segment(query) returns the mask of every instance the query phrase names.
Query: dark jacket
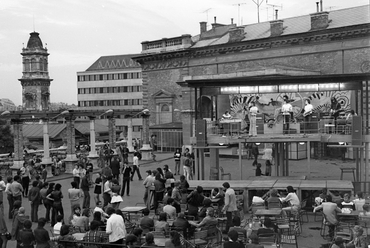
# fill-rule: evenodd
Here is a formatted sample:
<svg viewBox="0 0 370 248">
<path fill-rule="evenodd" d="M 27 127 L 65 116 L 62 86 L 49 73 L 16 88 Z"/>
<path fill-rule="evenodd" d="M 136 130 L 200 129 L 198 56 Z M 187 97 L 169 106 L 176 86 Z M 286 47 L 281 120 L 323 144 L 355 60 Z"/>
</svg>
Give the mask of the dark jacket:
<svg viewBox="0 0 370 248">
<path fill-rule="evenodd" d="M 39 227 L 39 226 L 34 230 L 34 234 L 36 242 L 36 248 L 50 248 L 49 240 L 50 240 L 49 234 L 47 230 L 42 227 Z"/>
<path fill-rule="evenodd" d="M 87 176 L 86 176 L 82 178 L 81 185 L 81 190 L 85 191 L 89 191 L 89 184 Z"/>
<path fill-rule="evenodd" d="M 29 195 L 28 197 L 29 201 L 34 202 L 40 202 L 40 188 L 38 187 L 32 187 L 29 191 Z"/>
<path fill-rule="evenodd" d="M 25 220 L 29 219 L 29 216 L 23 215 L 17 215 L 14 220 L 13 223 L 11 234 L 13 239 L 19 241 L 20 239 L 20 231 L 23 230 L 24 226 L 24 224 Z"/>
<path fill-rule="evenodd" d="M 19 235 L 22 242 L 23 248 L 28 248 L 33 247 L 33 246 L 35 242 L 35 238 L 33 233 L 31 229 L 25 229 L 21 230 Z"/>
<path fill-rule="evenodd" d="M 132 170 L 130 166 L 126 166 L 128 167 L 124 167 L 122 170 L 123 177 L 131 177 L 131 172 Z"/>
<path fill-rule="evenodd" d="M 111 163 L 110 167 L 111 165 L 112 174 L 114 175 L 118 175 L 119 173 L 120 168 L 120 164 L 118 160 L 113 160 L 112 159 Z"/>
</svg>

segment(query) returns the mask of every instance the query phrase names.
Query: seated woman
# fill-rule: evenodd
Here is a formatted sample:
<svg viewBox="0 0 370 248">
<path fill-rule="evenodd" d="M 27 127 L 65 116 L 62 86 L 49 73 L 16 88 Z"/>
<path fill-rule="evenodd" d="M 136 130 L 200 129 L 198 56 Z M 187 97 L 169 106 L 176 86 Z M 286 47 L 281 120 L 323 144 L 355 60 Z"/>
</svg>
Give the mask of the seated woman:
<svg viewBox="0 0 370 248">
<path fill-rule="evenodd" d="M 223 192 L 223 191 L 218 188 L 214 188 L 211 192 L 211 199 L 221 199 L 217 202 L 220 208 L 221 207 L 224 205 L 224 200 L 225 196 Z"/>
<path fill-rule="evenodd" d="M 88 242 L 92 242 L 96 243 L 105 242 L 103 232 L 99 232 L 99 230 L 98 230 L 100 225 L 99 221 L 93 220 L 90 225 L 90 231 L 86 232 L 86 233 L 83 238 L 84 241 Z"/>
<path fill-rule="evenodd" d="M 88 209 L 84 209 L 82 213 L 82 216 L 78 217 L 76 221 L 74 226 L 79 228 L 81 232 L 85 232 L 89 230 L 89 220 L 90 210 Z"/>
<path fill-rule="evenodd" d="M 340 205 L 340 207 L 341 209 L 346 208 L 348 208 L 352 210 L 355 210 L 355 203 L 350 200 L 350 194 L 346 193 L 345 192 L 343 200 Z"/>
<path fill-rule="evenodd" d="M 205 198 L 203 201 L 203 205 L 198 214 L 199 218 L 203 218 L 207 216 L 206 215 L 207 209 L 211 207 L 212 209 L 212 202 L 209 198 Z"/>
<path fill-rule="evenodd" d="M 145 239 L 145 243 L 140 247 L 148 247 L 157 246 L 154 241 L 154 235 L 150 232 L 146 234 Z"/>
<path fill-rule="evenodd" d="M 265 217 L 264 223 L 264 227 L 258 229 L 257 234 L 257 235 L 261 234 L 265 234 L 263 235 L 268 236 L 270 234 L 272 235 L 277 233 L 278 231 L 278 227 L 274 224 L 273 223 L 269 217 Z"/>
<path fill-rule="evenodd" d="M 348 243 L 347 243 L 346 247 L 351 248 L 367 248 L 366 236 L 363 235 L 363 229 L 361 226 L 355 225 L 352 230 L 353 234 L 353 239 Z"/>
<path fill-rule="evenodd" d="M 194 223 L 190 223 L 196 227 L 196 228 L 200 228 L 200 230 L 207 230 L 211 227 L 215 227 L 218 225 L 218 221 L 217 218 L 214 217 L 214 209 L 211 207 L 207 209 L 207 216 L 198 224 Z"/>
<path fill-rule="evenodd" d="M 283 202 L 286 202 L 290 204 L 290 206 L 288 207 L 283 208 L 283 210 L 287 211 L 291 211 L 294 214 L 298 213 L 298 212 L 300 208 L 300 201 L 292 186 L 287 186 L 287 190 L 288 194 L 286 197 L 279 199 Z"/>
<path fill-rule="evenodd" d="M 282 205 L 280 200 L 278 196 L 278 192 L 277 189 L 273 189 L 270 191 L 270 195 L 266 201 L 268 209 L 275 208 L 282 208 Z"/>
<path fill-rule="evenodd" d="M 77 220 L 81 215 L 81 208 L 78 206 L 76 206 L 73 211 L 73 213 L 71 221 L 72 226 L 76 226 L 76 222 Z"/>
<path fill-rule="evenodd" d="M 180 248 L 182 247 L 180 238 L 180 234 L 179 233 L 175 231 L 171 231 L 170 234 L 170 239 L 168 240 L 166 240 L 165 245 L 166 248 Z"/>
<path fill-rule="evenodd" d="M 167 214 L 163 212 L 159 214 L 159 218 L 158 221 L 155 222 L 155 231 L 167 233 L 169 230 L 169 225 L 167 221 Z"/>
</svg>

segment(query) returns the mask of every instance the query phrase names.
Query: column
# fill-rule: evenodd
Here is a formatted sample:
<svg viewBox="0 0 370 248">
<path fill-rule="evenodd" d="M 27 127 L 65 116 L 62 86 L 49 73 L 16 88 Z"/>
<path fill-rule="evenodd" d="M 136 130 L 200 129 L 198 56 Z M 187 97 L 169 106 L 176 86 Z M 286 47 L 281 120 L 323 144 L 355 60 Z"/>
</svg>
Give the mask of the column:
<svg viewBox="0 0 370 248">
<path fill-rule="evenodd" d="M 48 120 L 46 119 L 42 119 L 43 123 L 43 146 L 44 150 L 43 157 L 41 164 L 44 165 L 45 165 L 47 172 L 47 176 L 48 178 L 53 176 L 52 171 L 51 164 L 52 166 L 52 161 L 50 157 L 49 145 L 49 141 L 48 124 Z"/>
<path fill-rule="evenodd" d="M 133 128 L 132 121 L 132 117 L 130 116 L 127 120 L 128 125 L 127 140 L 127 148 L 128 148 L 131 153 L 134 149 L 132 145 L 132 136 Z"/>
<path fill-rule="evenodd" d="M 109 138 L 109 142 L 111 149 L 115 150 L 115 148 L 116 144 L 115 144 L 117 139 L 116 138 L 116 124 L 114 116 L 108 116 L 108 122 Z"/>
<path fill-rule="evenodd" d="M 311 177 L 311 144 L 309 140 L 307 143 L 307 167 L 308 173 L 307 171 L 308 177 L 309 180 Z"/>
<path fill-rule="evenodd" d="M 78 160 L 75 153 L 75 132 L 74 123 L 75 117 L 71 116 L 67 116 L 66 118 L 65 116 L 66 124 L 66 132 L 67 140 L 66 157 L 64 161 L 66 165 L 66 173 L 72 173 L 75 164 Z"/>
<path fill-rule="evenodd" d="M 23 157 L 23 124 L 22 120 L 18 119 L 13 119 L 12 118 L 11 123 L 13 127 L 14 137 L 14 155 L 13 166 L 9 167 L 13 170 L 13 175 L 22 167 L 24 162 Z"/>
<path fill-rule="evenodd" d="M 220 180 L 219 165 L 219 149 L 215 148 L 210 148 L 210 175 L 209 180 Z M 204 164 L 203 165 L 204 167 Z"/>
<path fill-rule="evenodd" d="M 152 160 L 151 154 L 152 148 L 150 147 L 149 140 L 149 116 L 147 115 L 142 115 L 143 120 L 142 129 L 142 136 L 143 146 L 140 150 L 142 155 L 142 160 Z"/>
<path fill-rule="evenodd" d="M 93 165 L 93 168 L 97 168 L 98 164 L 98 159 L 99 157 L 96 151 L 96 147 L 95 143 L 96 139 L 95 126 L 95 116 L 89 116 L 90 122 L 90 151 L 88 156 L 89 160 Z"/>
</svg>

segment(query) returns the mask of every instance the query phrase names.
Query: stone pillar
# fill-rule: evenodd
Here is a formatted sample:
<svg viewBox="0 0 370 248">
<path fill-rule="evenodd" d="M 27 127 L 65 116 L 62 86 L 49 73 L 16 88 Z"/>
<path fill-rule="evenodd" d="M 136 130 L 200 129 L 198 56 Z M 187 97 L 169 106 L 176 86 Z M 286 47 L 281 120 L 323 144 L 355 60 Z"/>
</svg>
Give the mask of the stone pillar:
<svg viewBox="0 0 370 248">
<path fill-rule="evenodd" d="M 13 170 L 13 176 L 16 172 L 16 171 L 22 167 L 24 162 L 23 157 L 23 124 L 22 120 L 18 119 L 13 119 L 12 118 L 11 123 L 13 127 L 14 137 L 14 155 L 13 166 L 9 167 Z"/>
<path fill-rule="evenodd" d="M 134 149 L 132 145 L 132 136 L 133 128 L 132 121 L 132 117 L 129 117 L 128 120 L 128 124 L 127 141 L 127 148 L 128 148 L 131 153 Z"/>
<path fill-rule="evenodd" d="M 114 116 L 108 116 L 108 122 L 109 138 L 109 142 L 111 149 L 115 150 L 116 144 L 115 144 L 117 139 L 116 138 L 116 124 Z"/>
<path fill-rule="evenodd" d="M 51 167 L 52 161 L 50 157 L 49 144 L 48 124 L 48 120 L 47 119 L 43 119 L 43 146 L 44 150 L 43 157 L 41 164 L 45 165 L 47 172 L 47 176 L 48 178 L 53 176 L 52 173 L 52 169 Z"/>
<path fill-rule="evenodd" d="M 210 176 L 209 180 L 220 180 L 219 165 L 219 149 L 215 148 L 210 148 Z M 204 163 L 203 166 L 205 166 Z"/>
<path fill-rule="evenodd" d="M 151 152 L 152 150 L 149 143 L 149 117 L 148 115 L 144 115 L 142 116 L 143 120 L 142 131 L 143 142 L 143 146 L 140 150 L 142 154 L 142 160 L 152 160 Z"/>
<path fill-rule="evenodd" d="M 95 118 L 94 116 L 90 116 L 90 149 L 91 147 L 88 157 L 91 163 L 93 164 L 93 168 L 97 168 L 98 164 L 98 159 L 99 157 L 96 151 L 96 147 L 95 144 L 96 140 L 95 127 Z"/>
<path fill-rule="evenodd" d="M 66 165 L 66 173 L 72 173 L 75 164 L 78 160 L 75 153 L 75 132 L 74 123 L 75 117 L 71 116 L 67 116 L 66 118 L 65 116 L 66 124 L 66 132 L 67 140 L 66 157 L 64 161 Z"/>
</svg>

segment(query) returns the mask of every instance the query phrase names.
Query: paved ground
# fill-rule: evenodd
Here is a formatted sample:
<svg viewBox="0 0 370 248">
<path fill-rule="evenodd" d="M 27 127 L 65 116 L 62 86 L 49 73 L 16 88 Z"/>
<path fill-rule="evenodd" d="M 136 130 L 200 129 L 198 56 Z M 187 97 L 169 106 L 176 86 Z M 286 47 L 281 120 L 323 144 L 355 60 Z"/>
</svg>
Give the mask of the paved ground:
<svg viewBox="0 0 370 248">
<path fill-rule="evenodd" d="M 354 166 L 354 161 L 349 161 L 343 162 L 340 160 L 321 160 L 311 160 L 311 178 L 316 179 L 339 179 L 340 175 L 340 167 Z M 311 222 L 303 224 L 303 232 L 299 238 L 299 247 L 304 248 L 319 248 L 326 242 L 319 234 L 320 222 L 314 222 L 312 213 L 309 216 Z M 142 199 L 144 190 L 142 183 L 135 174 L 134 180 L 131 184 L 131 189 L 130 196 L 125 196 L 123 202 L 120 207 L 129 206 L 133 206 L 137 203 L 143 203 Z M 157 161 L 141 161 L 141 173 L 144 178 L 146 169 L 154 169 L 159 167 L 163 168 L 163 164 L 168 164 L 173 171 L 175 165 L 172 153 L 164 153 L 162 154 L 157 154 Z M 70 188 L 71 175 L 63 174 L 57 177 L 50 178 L 49 181 L 54 181 L 60 183 L 62 186 L 62 192 L 64 196 L 63 205 L 66 218 L 70 217 L 70 206 L 67 194 L 67 189 Z M 233 180 L 240 180 L 240 174 L 238 159 L 226 158 L 220 158 L 220 165 L 224 168 L 225 172 L 230 172 Z M 294 176 L 307 175 L 305 160 L 301 160 L 297 161 L 290 161 L 290 175 Z M 251 160 L 244 159 L 243 162 L 243 170 L 242 179 L 246 179 L 250 176 L 254 176 L 255 172 Z M 30 205 L 28 199 L 23 199 L 23 205 L 26 209 L 26 213 L 30 214 Z M 45 210 L 43 206 L 40 206 L 39 213 L 39 217 L 43 217 L 45 214 Z M 11 220 L 5 218 L 8 229 L 10 232 L 12 225 Z M 6 214 L 8 210 L 8 205 L 6 199 L 4 199 L 4 210 Z M 13 248 L 16 246 L 14 241 L 8 242 L 8 247 Z M 205 169 L 205 178 L 209 179 L 209 170 Z M 94 200 L 92 196 L 91 201 L 91 207 L 95 206 Z M 209 165 L 209 158 L 206 158 L 205 163 Z M 50 230 L 50 226 L 48 223 L 46 228 Z M 346 179 L 350 180 L 350 177 L 346 175 Z M 91 189 L 90 194 L 93 195 L 93 189 Z M 33 224 L 33 230 L 37 225 Z M 259 161 L 264 164 L 263 160 Z M 264 171 L 264 167 L 262 167 L 262 171 Z"/>
</svg>

